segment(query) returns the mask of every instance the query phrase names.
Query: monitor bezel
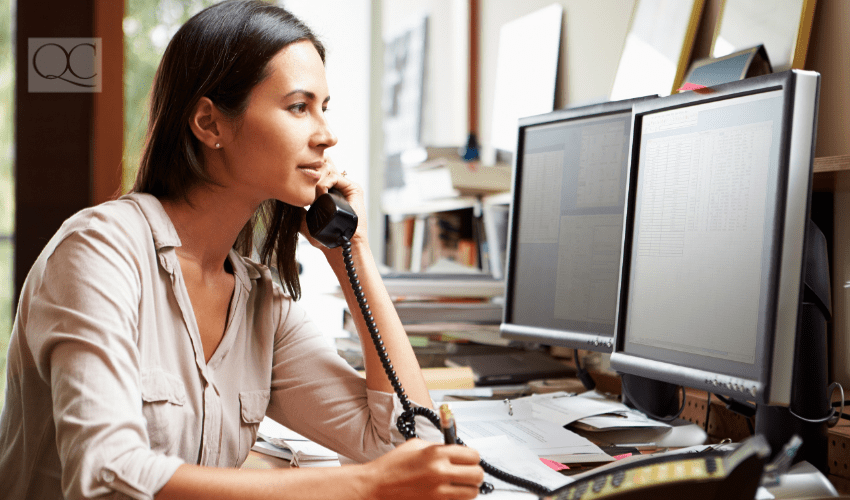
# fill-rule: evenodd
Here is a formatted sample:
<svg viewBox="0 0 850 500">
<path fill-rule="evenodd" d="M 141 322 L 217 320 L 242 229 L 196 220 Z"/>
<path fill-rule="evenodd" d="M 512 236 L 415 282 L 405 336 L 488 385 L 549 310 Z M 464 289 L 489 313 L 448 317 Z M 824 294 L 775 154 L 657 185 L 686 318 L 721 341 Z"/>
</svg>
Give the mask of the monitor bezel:
<svg viewBox="0 0 850 500">
<path fill-rule="evenodd" d="M 610 353 L 613 347 L 613 330 L 610 336 L 567 330 L 544 328 L 518 324 L 512 322 L 513 297 L 511 291 L 514 290 L 516 277 L 516 248 L 515 221 L 519 220 L 521 188 L 521 174 L 525 132 L 528 127 L 589 119 L 603 118 L 607 116 L 631 113 L 634 104 L 658 98 L 654 95 L 559 110 L 539 115 L 521 118 L 518 120 L 516 152 L 513 156 L 512 175 L 512 201 L 510 209 L 505 276 L 505 301 L 500 331 L 501 337 L 515 340 Z"/>
<path fill-rule="evenodd" d="M 790 402 L 795 350 L 799 319 L 798 308 L 803 295 L 806 229 L 810 213 L 819 82 L 819 74 L 811 72 L 792 70 L 714 86 L 701 92 L 685 92 L 635 106 L 632 118 L 632 134 L 629 149 L 629 177 L 626 188 L 626 219 L 624 225 L 619 297 L 611 365 L 617 371 L 686 386 L 761 404 L 787 406 Z M 625 352 L 625 330 L 627 318 L 634 226 L 641 129 L 644 117 L 654 113 L 767 92 L 778 90 L 784 92 L 779 152 L 777 194 L 780 198 L 774 220 L 774 250 L 771 256 L 772 275 L 776 288 L 770 291 L 769 312 L 761 352 L 756 352 L 757 377 L 753 379 L 704 370 L 646 358 Z"/>
</svg>

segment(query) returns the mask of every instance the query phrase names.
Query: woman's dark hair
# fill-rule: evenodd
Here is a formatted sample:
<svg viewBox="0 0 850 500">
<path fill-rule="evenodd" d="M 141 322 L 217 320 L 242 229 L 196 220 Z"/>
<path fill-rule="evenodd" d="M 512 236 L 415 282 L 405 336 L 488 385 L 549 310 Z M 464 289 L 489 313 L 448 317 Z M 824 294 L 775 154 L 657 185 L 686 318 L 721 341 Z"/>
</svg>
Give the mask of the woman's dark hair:
<svg viewBox="0 0 850 500">
<path fill-rule="evenodd" d="M 269 76 L 268 62 L 283 48 L 295 42 L 306 40 L 312 42 L 324 63 L 325 49 L 310 29 L 285 9 L 256 0 L 231 0 L 209 7 L 194 16 L 178 30 L 167 47 L 156 74 L 151 95 L 150 116 L 145 147 L 133 191 L 147 193 L 166 200 L 188 200 L 189 190 L 200 185 L 214 183 L 202 163 L 201 145 L 188 126 L 194 110 L 201 97 L 207 97 L 230 119 L 238 120 L 247 107 L 251 90 Z M 269 266 L 274 257 L 282 281 L 293 298 L 299 299 L 300 288 L 295 252 L 303 210 L 277 200 L 267 200 L 261 205 L 234 242 L 234 249 L 246 256 L 252 256 L 255 228 L 259 223 L 265 227 L 265 236 L 259 250 L 261 262 Z"/>
</svg>

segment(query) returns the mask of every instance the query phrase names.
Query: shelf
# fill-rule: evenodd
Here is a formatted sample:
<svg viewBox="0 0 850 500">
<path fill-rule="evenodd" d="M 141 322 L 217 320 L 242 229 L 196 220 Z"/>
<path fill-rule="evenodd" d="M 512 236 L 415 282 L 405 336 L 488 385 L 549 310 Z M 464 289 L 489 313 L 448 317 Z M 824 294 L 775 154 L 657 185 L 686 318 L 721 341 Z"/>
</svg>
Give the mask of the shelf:
<svg viewBox="0 0 850 500">
<path fill-rule="evenodd" d="M 813 166 L 814 177 L 813 182 L 813 191 L 820 192 L 833 192 L 837 190 L 838 182 L 839 178 L 846 179 L 850 179 L 850 155 L 838 155 L 840 156 L 820 157 L 814 159 Z"/>
<path fill-rule="evenodd" d="M 815 158 L 814 163 L 813 170 L 815 174 L 830 172 L 850 171 L 850 155 L 842 155 L 840 156 L 836 156 Z"/>
<path fill-rule="evenodd" d="M 392 218 L 400 219 L 405 216 L 414 215 L 425 215 L 436 212 L 450 211 L 469 208 L 474 208 L 476 212 L 480 211 L 481 202 L 477 197 L 469 196 L 465 196 L 450 198 L 442 198 L 427 200 L 418 200 L 412 203 L 397 197 L 393 197 L 385 194 L 382 205 L 384 213 Z"/>
</svg>

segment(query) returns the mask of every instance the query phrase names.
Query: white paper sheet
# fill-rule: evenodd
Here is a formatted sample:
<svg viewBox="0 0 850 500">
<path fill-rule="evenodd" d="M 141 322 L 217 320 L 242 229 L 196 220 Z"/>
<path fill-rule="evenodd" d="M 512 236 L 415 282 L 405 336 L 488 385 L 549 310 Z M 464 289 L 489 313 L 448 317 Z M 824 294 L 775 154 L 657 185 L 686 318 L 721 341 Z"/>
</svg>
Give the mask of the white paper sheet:
<svg viewBox="0 0 850 500">
<path fill-rule="evenodd" d="M 572 479 L 555 471 L 546 465 L 528 448 L 520 445 L 504 436 L 489 437 L 472 439 L 468 444 L 477 450 L 483 459 L 492 465 L 500 469 L 523 478 L 533 481 L 550 489 L 554 489 L 570 483 Z M 494 485 L 495 493 L 501 491 L 525 492 L 526 490 L 497 479 L 487 474 L 484 479 Z M 484 498 L 495 498 L 488 496 Z"/>
</svg>

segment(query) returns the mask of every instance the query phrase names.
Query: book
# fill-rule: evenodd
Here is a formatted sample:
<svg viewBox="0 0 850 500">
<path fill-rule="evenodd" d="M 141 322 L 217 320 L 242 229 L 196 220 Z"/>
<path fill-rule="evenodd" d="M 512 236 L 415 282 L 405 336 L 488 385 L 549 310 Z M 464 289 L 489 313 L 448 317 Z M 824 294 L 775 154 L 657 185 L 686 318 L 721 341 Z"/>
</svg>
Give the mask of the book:
<svg viewBox="0 0 850 500">
<path fill-rule="evenodd" d="M 288 459 L 291 465 L 297 467 L 327 467 L 340 466 L 339 457 L 337 453 L 306 438 L 266 416 L 260 424 L 258 431 L 258 440 L 252 449 L 257 452 Z"/>
<path fill-rule="evenodd" d="M 472 371 L 467 367 L 445 368 L 438 367 L 434 368 L 422 368 L 421 370 L 428 390 L 453 389 L 470 389 L 474 388 L 474 384 Z"/>
<path fill-rule="evenodd" d="M 503 279 L 497 279 L 490 275 L 467 273 L 429 273 L 391 272 L 382 274 L 383 283 L 392 297 L 469 297 L 490 298 L 504 296 L 505 283 Z"/>
<path fill-rule="evenodd" d="M 445 362 L 446 366 L 469 366 L 473 371 L 476 385 L 480 386 L 487 385 L 512 384 L 550 378 L 561 378 L 574 375 L 574 370 L 545 353 L 536 351 L 521 351 L 513 353 L 458 356 L 446 358 Z"/>
<path fill-rule="evenodd" d="M 408 300 L 404 301 L 396 301 L 394 305 L 399 317 L 403 324 L 459 322 L 478 324 L 500 324 L 502 320 L 503 308 L 502 304 L 492 301 L 460 302 L 436 300 L 432 301 L 425 301 Z"/>
<path fill-rule="evenodd" d="M 484 195 L 511 191 L 512 167 L 508 165 L 481 166 L 474 163 L 462 162 L 445 162 L 453 188 L 458 192 L 465 195 L 470 194 L 479 194 Z"/>
</svg>

